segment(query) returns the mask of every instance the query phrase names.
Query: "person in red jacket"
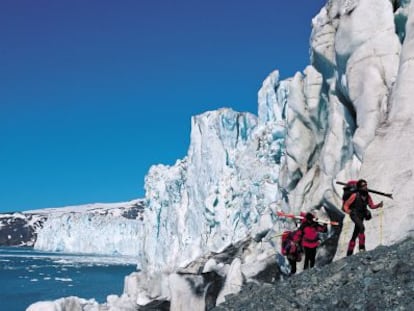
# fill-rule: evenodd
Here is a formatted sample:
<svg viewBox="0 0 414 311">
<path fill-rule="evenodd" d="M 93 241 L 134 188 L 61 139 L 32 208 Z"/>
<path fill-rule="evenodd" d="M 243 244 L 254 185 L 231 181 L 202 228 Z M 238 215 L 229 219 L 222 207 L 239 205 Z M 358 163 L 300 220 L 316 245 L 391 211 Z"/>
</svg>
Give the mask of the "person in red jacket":
<svg viewBox="0 0 414 311">
<path fill-rule="evenodd" d="M 359 179 L 356 185 L 357 190 L 344 202 L 343 209 L 345 213 L 349 214 L 351 219 L 355 225 L 353 233 L 350 241 L 348 245 L 347 256 L 353 255 L 354 248 L 356 243 L 356 239 L 358 236 L 359 244 L 359 250 L 364 252 L 365 248 L 365 228 L 363 223 L 364 219 L 368 220 L 371 218 L 371 214 L 368 209 L 368 205 L 372 209 L 379 208 L 383 206 L 383 201 L 375 205 L 372 199 L 368 192 L 368 188 L 367 181 L 363 179 Z"/>
<path fill-rule="evenodd" d="M 327 225 L 322 225 L 316 222 L 313 213 L 307 213 L 300 227 L 302 246 L 304 250 L 305 255 L 304 266 L 304 270 L 314 267 L 315 263 L 316 253 L 317 248 L 320 244 L 319 240 L 319 236 L 318 236 L 320 232 L 327 232 Z"/>
<path fill-rule="evenodd" d="M 282 249 L 281 253 L 287 258 L 290 265 L 290 275 L 296 274 L 296 263 L 301 261 L 302 255 L 302 249 L 300 243 L 300 234 L 298 229 L 293 231 L 284 231 L 282 238 Z"/>
</svg>

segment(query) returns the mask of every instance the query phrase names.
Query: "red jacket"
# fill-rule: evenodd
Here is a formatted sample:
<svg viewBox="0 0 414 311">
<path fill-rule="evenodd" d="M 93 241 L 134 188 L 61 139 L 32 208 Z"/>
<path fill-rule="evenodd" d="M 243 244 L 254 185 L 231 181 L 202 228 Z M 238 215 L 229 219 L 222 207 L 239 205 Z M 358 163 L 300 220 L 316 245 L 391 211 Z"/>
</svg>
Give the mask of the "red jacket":
<svg viewBox="0 0 414 311">
<path fill-rule="evenodd" d="M 302 244 L 303 247 L 312 248 L 316 248 L 319 244 L 318 232 L 326 232 L 327 230 L 327 226 L 325 225 L 321 225 L 314 221 L 305 221 L 301 226 L 299 231 L 301 232 L 301 236 Z"/>
</svg>

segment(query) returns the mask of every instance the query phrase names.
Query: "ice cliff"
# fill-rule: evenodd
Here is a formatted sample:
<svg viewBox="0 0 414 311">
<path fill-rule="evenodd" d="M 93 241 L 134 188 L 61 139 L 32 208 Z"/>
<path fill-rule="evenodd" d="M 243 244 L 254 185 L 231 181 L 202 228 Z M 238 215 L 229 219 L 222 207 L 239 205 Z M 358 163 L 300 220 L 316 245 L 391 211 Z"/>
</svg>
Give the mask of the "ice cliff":
<svg viewBox="0 0 414 311">
<path fill-rule="evenodd" d="M 404 28 L 397 30 L 396 24 L 404 13 L 408 15 L 408 2 L 393 6 L 389 0 L 330 1 L 312 21 L 313 29 L 311 37 L 311 64 L 292 78 L 280 81 L 276 70 L 265 80 L 258 99 L 258 117 L 225 109 L 205 113 L 192 118 L 191 142 L 187 157 L 172 167 L 153 166 L 146 178 L 147 215 L 152 227 L 146 227 L 143 268 L 153 272 L 166 267 L 172 269 L 179 267 L 207 251 L 216 252 L 248 235 L 255 235 L 266 229 L 272 228 L 277 230 L 278 222 L 273 213 L 275 208 L 289 209 L 295 212 L 302 210 L 318 210 L 320 215 L 337 219 L 344 217 L 339 210 L 341 189 L 334 181 L 363 177 L 369 180 L 370 187 L 395 192 L 393 178 L 386 165 L 395 166 L 409 172 L 408 161 L 394 161 L 395 157 L 384 157 L 384 149 L 398 150 L 394 144 L 377 143 L 399 115 L 405 121 L 411 113 L 403 101 L 409 101 L 409 91 L 402 84 L 409 85 L 409 60 L 413 51 L 409 50 L 410 33 Z M 383 243 L 391 243 L 408 234 L 412 226 L 402 226 L 399 230 L 387 229 Z M 385 218 L 389 211 L 397 212 L 401 197 L 397 191 L 394 201 L 386 201 Z M 378 245 L 378 239 L 369 241 L 370 248 Z M 372 154 L 376 154 L 379 163 L 373 164 Z M 373 230 L 377 230 L 375 219 L 372 223 Z M 407 210 L 401 208 L 401 219 Z M 406 52 L 401 54 L 402 44 Z M 378 146 L 371 152 L 373 144 Z M 403 201 L 412 202 L 408 197 Z"/>
<path fill-rule="evenodd" d="M 184 310 L 183 297 L 176 292 L 185 287 L 176 284 L 186 283 L 188 288 L 202 290 L 190 303 L 196 310 L 205 308 L 206 285 L 195 277 L 190 281 L 182 275 L 214 272 L 225 280 L 215 296 L 217 302 L 225 301 L 225 294 L 237 292 L 244 281 L 254 278 L 273 263 L 278 262 L 283 272 L 283 263 L 277 255 L 278 240 L 272 238 L 290 223 L 275 216 L 275 209 L 296 212 L 312 209 L 320 218 L 329 218 L 341 221 L 341 228 L 331 228 L 326 239 L 331 242 L 320 250 L 320 261 L 327 263 L 335 257 L 344 257 L 343 247 L 351 235 L 351 223 L 340 210 L 341 187 L 334 183 L 338 180 L 366 178 L 372 188 L 394 193 L 394 200 L 384 199 L 385 209 L 373 212 L 373 218 L 367 225 L 367 248 L 371 249 L 381 244 L 392 244 L 413 233 L 413 176 L 414 125 L 412 119 L 411 99 L 414 95 L 414 5 L 411 1 L 369 0 L 330 0 L 313 20 L 310 44 L 310 65 L 290 79 L 280 80 L 278 70 L 272 72 L 265 80 L 258 94 L 258 116 L 237 112 L 227 107 L 192 117 L 191 140 L 187 156 L 172 166 L 154 165 L 147 174 L 144 219 L 141 240 L 135 242 L 140 272 L 127 277 L 124 296 L 110 300 L 106 307 L 116 311 L 116 305 L 130 302 L 142 305 L 155 300 L 170 301 L 172 310 Z M 383 199 L 374 195 L 375 202 Z M 218 253 L 226 253 L 225 260 Z M 241 247 L 230 251 L 236 245 Z"/>
</svg>

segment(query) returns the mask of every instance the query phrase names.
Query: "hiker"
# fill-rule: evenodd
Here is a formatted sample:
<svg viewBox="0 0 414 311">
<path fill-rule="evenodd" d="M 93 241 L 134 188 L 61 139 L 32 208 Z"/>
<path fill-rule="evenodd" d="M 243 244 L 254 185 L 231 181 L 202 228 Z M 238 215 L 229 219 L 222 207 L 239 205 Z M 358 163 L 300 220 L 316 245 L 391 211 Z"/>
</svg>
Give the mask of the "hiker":
<svg viewBox="0 0 414 311">
<path fill-rule="evenodd" d="M 297 262 L 301 261 L 302 257 L 302 248 L 300 244 L 300 237 L 301 235 L 298 229 L 294 231 L 285 231 L 282 236 L 282 255 L 286 256 L 287 259 L 290 265 L 290 275 L 295 274 L 297 269 L 296 264 Z"/>
<path fill-rule="evenodd" d="M 318 223 L 312 213 L 308 212 L 305 216 L 303 221 L 299 229 L 301 236 L 302 246 L 304 250 L 305 255 L 304 266 L 304 270 L 314 267 L 315 263 L 316 253 L 317 248 L 319 245 L 319 236 L 318 236 L 320 232 L 327 232 L 327 224 L 322 225 Z"/>
<path fill-rule="evenodd" d="M 350 195 L 350 197 L 345 201 L 343 205 L 343 209 L 345 213 L 349 214 L 351 219 L 354 223 L 355 227 L 350 241 L 348 245 L 347 256 L 352 255 L 355 247 L 357 236 L 359 241 L 359 251 L 365 251 L 365 228 L 363 223 L 364 219 L 367 220 L 371 219 L 371 214 L 368 209 L 368 205 L 372 209 L 382 208 L 383 204 L 382 200 L 379 204 L 374 204 L 372 199 L 368 192 L 368 188 L 367 181 L 363 179 L 359 179 L 356 184 L 356 191 Z"/>
</svg>

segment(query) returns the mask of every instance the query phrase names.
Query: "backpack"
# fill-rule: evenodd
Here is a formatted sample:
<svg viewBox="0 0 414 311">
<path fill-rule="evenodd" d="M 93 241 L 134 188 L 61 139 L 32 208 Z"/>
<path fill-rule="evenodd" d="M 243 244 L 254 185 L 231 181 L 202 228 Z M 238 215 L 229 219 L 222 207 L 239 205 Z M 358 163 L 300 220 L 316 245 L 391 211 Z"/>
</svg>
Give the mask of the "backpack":
<svg viewBox="0 0 414 311">
<path fill-rule="evenodd" d="M 349 198 L 352 194 L 357 192 L 357 181 L 355 180 L 351 180 L 347 182 L 347 184 L 343 187 L 342 206 L 342 211 L 344 211 L 345 213 L 344 206 L 345 201 L 349 199 Z M 370 211 L 369 211 L 367 207 L 364 211 L 364 219 L 368 221 L 368 220 L 372 219 L 372 215 Z"/>
<path fill-rule="evenodd" d="M 291 259 L 295 259 L 296 261 L 300 261 L 301 259 L 302 249 L 301 251 L 300 243 L 296 243 L 294 240 L 295 235 L 297 234 L 297 230 L 293 231 L 287 230 L 282 233 L 281 250 L 282 255 L 286 256 Z"/>
<path fill-rule="evenodd" d="M 344 203 L 348 200 L 351 195 L 357 191 L 357 181 L 355 180 L 351 180 L 347 182 L 347 184 L 343 187 L 342 204 L 342 211 L 344 211 Z"/>
<path fill-rule="evenodd" d="M 306 225 L 306 224 L 302 226 L 303 238 L 306 241 L 314 242 L 319 240 L 319 237 L 318 230 L 315 224 L 313 225 Z"/>
</svg>

